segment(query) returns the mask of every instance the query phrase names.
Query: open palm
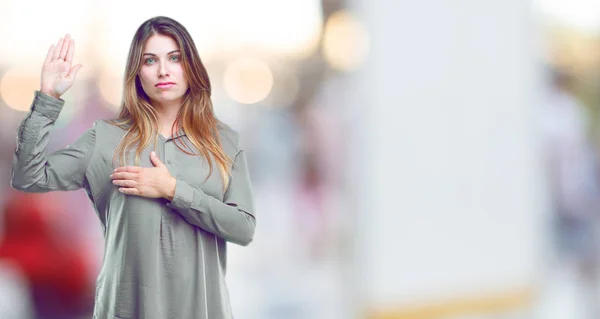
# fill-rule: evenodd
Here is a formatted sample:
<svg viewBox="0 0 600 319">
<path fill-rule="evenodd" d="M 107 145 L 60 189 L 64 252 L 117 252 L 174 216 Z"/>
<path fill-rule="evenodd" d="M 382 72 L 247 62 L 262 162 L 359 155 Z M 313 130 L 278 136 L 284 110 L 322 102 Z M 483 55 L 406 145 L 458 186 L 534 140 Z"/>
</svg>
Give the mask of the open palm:
<svg viewBox="0 0 600 319">
<path fill-rule="evenodd" d="M 41 82 L 41 92 L 52 96 L 58 98 L 68 90 L 73 84 L 76 74 L 83 65 L 79 64 L 72 66 L 75 44 L 68 34 L 63 38 L 61 38 L 56 46 L 52 45 L 49 49 L 42 69 Z"/>
</svg>

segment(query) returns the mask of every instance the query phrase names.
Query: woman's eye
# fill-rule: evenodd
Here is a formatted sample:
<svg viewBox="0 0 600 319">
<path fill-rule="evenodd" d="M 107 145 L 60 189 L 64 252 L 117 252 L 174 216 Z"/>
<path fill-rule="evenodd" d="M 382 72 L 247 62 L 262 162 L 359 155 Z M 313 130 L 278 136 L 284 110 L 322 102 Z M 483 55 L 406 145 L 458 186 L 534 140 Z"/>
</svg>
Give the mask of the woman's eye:
<svg viewBox="0 0 600 319">
<path fill-rule="evenodd" d="M 176 55 L 174 56 L 172 56 L 171 59 L 173 61 L 179 61 L 180 57 Z"/>
<path fill-rule="evenodd" d="M 146 64 L 151 64 L 155 62 L 155 59 L 153 58 L 147 58 L 145 61 Z"/>
</svg>

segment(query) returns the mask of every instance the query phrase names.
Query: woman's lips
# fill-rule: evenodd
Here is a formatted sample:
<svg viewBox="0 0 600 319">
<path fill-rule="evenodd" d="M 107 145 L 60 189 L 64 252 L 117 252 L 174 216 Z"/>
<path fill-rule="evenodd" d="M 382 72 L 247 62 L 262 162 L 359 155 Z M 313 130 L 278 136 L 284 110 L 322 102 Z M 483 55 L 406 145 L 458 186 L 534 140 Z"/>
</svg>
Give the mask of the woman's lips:
<svg viewBox="0 0 600 319">
<path fill-rule="evenodd" d="M 160 83 L 155 86 L 158 88 L 167 89 L 172 87 L 175 86 L 175 83 L 171 82 L 166 82 L 164 83 Z"/>
</svg>

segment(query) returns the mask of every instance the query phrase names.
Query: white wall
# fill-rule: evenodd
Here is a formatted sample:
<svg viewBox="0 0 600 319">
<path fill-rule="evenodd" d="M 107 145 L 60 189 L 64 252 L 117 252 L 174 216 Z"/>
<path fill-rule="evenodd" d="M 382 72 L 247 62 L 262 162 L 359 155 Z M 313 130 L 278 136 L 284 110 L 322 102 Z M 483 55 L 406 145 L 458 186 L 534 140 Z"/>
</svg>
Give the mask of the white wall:
<svg viewBox="0 0 600 319">
<path fill-rule="evenodd" d="M 351 169 L 360 171 L 355 191 L 359 193 L 359 219 L 356 225 L 358 276 L 366 306 L 382 309 L 442 299 L 464 293 L 486 293 L 535 284 L 542 266 L 546 240 L 544 231 L 546 195 L 543 185 L 535 116 L 540 77 L 535 31 L 528 1 L 516 0 L 489 1 L 469 0 L 450 1 L 432 0 L 417 1 L 355 0 L 352 4 L 356 13 L 365 20 L 372 44 L 369 59 L 363 69 L 354 74 L 355 106 L 366 118 L 365 126 L 356 126 L 357 159 Z"/>
</svg>

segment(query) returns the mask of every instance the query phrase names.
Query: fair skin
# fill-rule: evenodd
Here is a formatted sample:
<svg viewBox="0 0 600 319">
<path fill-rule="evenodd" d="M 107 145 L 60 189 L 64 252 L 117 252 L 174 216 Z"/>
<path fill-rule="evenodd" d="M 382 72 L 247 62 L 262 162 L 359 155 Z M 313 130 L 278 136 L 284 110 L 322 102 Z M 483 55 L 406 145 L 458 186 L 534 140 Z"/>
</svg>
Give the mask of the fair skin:
<svg viewBox="0 0 600 319">
<path fill-rule="evenodd" d="M 143 48 L 143 52 L 142 65 L 138 74 L 141 83 L 144 91 L 148 96 L 157 112 L 160 135 L 161 134 L 166 137 L 171 136 L 171 128 L 183 103 L 183 99 L 188 88 L 188 83 L 182 66 L 180 49 L 176 41 L 171 37 L 159 34 L 153 34 L 146 42 Z"/>
<path fill-rule="evenodd" d="M 176 59 L 165 53 L 173 51 L 165 47 L 166 52 L 152 45 L 165 43 L 160 41 L 150 41 L 154 36 L 146 42 L 145 49 L 152 50 L 159 62 L 157 67 L 154 59 L 141 68 L 139 76 L 144 84 L 144 89 L 157 109 L 160 127 L 169 128 L 160 133 L 169 132 L 181 103 L 182 98 L 187 89 L 187 82 L 174 63 Z M 126 166 L 116 168 L 110 176 L 114 185 L 118 186 L 120 193 L 151 198 L 165 198 L 171 202 L 175 193 L 176 180 L 153 151 L 150 156 L 153 167 Z M 82 64 L 72 65 L 74 54 L 75 42 L 68 34 L 59 40 L 56 46 L 52 45 L 49 49 L 42 68 L 40 92 L 58 99 L 71 87 Z M 156 82 L 168 81 L 176 84 L 168 88 L 157 88 L 151 83 L 152 79 Z M 151 70 L 156 72 L 152 78 Z M 164 92 L 158 89 L 162 89 L 170 92 Z"/>
</svg>

